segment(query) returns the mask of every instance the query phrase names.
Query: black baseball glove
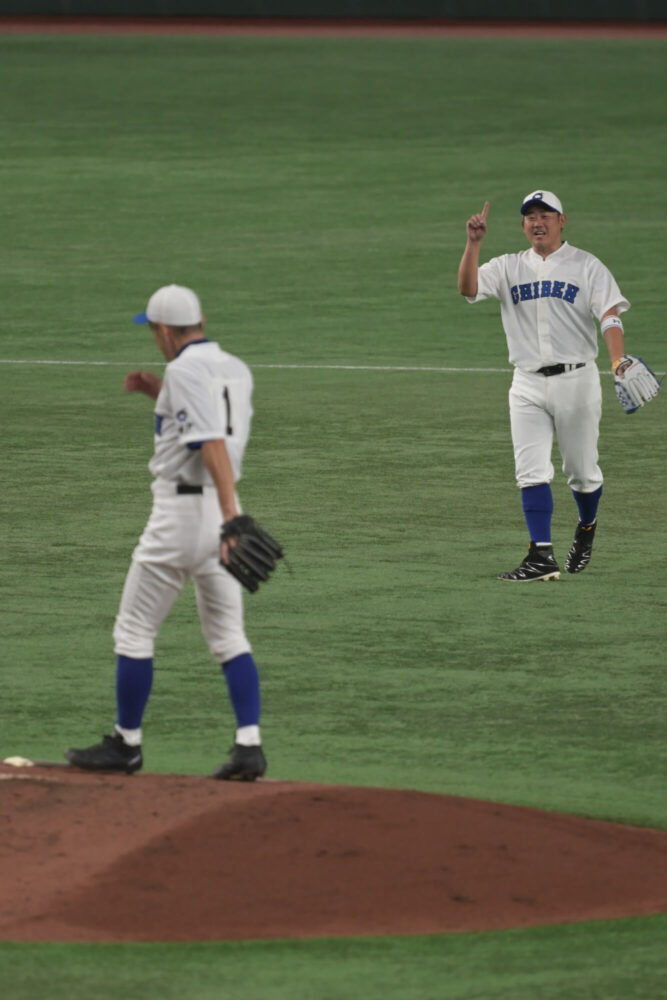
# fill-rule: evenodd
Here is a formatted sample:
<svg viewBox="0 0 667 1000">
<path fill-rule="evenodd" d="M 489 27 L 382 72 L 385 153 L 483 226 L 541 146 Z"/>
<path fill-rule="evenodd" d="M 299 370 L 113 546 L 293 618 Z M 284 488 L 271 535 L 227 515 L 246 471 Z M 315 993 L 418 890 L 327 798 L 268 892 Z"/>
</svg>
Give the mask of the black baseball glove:
<svg viewBox="0 0 667 1000">
<path fill-rule="evenodd" d="M 274 539 L 249 515 L 239 515 L 223 523 L 221 534 L 221 543 L 226 543 L 226 561 L 221 557 L 221 565 L 230 573 L 248 590 L 253 593 L 257 591 L 261 582 L 267 581 L 271 572 L 275 569 L 277 560 L 283 557 L 283 550 L 280 544 Z"/>
</svg>

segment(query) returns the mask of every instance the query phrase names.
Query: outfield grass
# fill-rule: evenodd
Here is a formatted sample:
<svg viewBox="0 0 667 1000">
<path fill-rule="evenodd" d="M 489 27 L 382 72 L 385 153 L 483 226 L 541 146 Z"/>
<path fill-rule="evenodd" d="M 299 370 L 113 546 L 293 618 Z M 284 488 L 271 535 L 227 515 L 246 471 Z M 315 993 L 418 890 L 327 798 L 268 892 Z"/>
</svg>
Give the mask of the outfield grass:
<svg viewBox="0 0 667 1000">
<path fill-rule="evenodd" d="M 659 405 L 641 414 L 639 450 L 627 452 L 622 473 L 642 482 L 645 468 L 651 472 L 635 507 L 638 523 L 627 525 L 622 483 L 610 438 L 624 419 L 606 379 L 608 484 L 604 525 L 590 573 L 519 591 L 494 580 L 498 569 L 511 568 L 525 545 L 518 495 L 512 481 L 504 411 L 507 374 L 258 371 L 256 431 L 249 451 L 244 501 L 283 538 L 293 566 L 247 603 L 248 627 L 264 679 L 265 733 L 273 777 L 410 787 L 518 802 L 643 823 L 667 821 L 657 758 L 661 750 L 662 623 L 656 609 L 661 561 L 655 533 L 643 530 L 661 503 Z M 13 524 L 2 611 L 14 708 L 3 729 L 10 752 L 58 753 L 73 740 L 92 738 L 113 719 L 113 665 L 109 636 L 129 556 L 147 513 L 151 407 L 144 398 L 122 395 L 117 369 L 22 367 L 11 370 L 13 478 L 4 491 Z M 156 685 L 146 718 L 148 767 L 204 773 L 226 749 L 233 725 L 219 671 L 206 654 L 189 590 L 184 594 L 158 639 Z M 562 557 L 570 541 L 576 510 L 564 484 L 556 488 L 555 540 Z M 56 407 L 57 423 L 50 408 L 36 414 L 33 401 L 46 395 Z M 275 438 L 286 412 L 290 431 Z"/>
<path fill-rule="evenodd" d="M 94 1000 L 112 987 L 132 997 L 159 997 L 165 1000 L 295 1000 L 386 1000 L 565 1000 L 657 1000 L 667 992 L 667 976 L 662 955 L 667 918 L 654 918 L 549 927 L 530 930 L 406 938 L 381 938 L 176 945 L 102 945 L 74 948 L 58 945 L 0 945 L 0 985 L 9 984 L 14 1000 L 28 1000 L 48 996 L 50 1000 Z M 12 977 L 2 977 L 11 964 Z"/>
<path fill-rule="evenodd" d="M 567 236 L 606 261 L 634 306 L 627 319 L 628 346 L 664 372 L 662 237 L 664 42 L 625 42 L 0 38 L 0 173 L 6 220 L 0 389 L 3 404 L 2 507 L 4 535 L 0 617 L 6 697 L 0 710 L 3 752 L 54 756 L 74 741 L 97 738 L 114 717 L 110 631 L 131 550 L 147 516 L 151 404 L 120 391 L 126 365 L 161 368 L 156 347 L 128 321 L 161 283 L 177 280 L 200 290 L 212 335 L 254 367 L 256 416 L 242 487 L 243 502 L 285 542 L 292 565 L 247 603 L 248 627 L 263 677 L 265 739 L 272 777 L 414 788 L 508 801 L 663 827 L 667 824 L 660 703 L 664 698 L 664 399 L 627 418 L 605 376 L 601 459 L 606 481 L 594 562 L 583 576 L 524 590 L 495 582 L 524 555 L 525 533 L 513 480 L 506 397 L 510 376 L 496 307 L 466 307 L 454 290 L 466 216 L 491 200 L 487 256 L 522 245 L 517 209 L 525 192 L 542 184 L 560 194 L 571 217 Z M 0 947 L 0 967 L 14 998 L 85 997 L 140 982 L 142 997 L 380 997 L 635 999 L 660 996 L 663 918 L 505 934 L 405 940 L 170 947 Z M 233 727 L 219 670 L 209 660 L 186 592 L 158 638 L 156 684 L 146 720 L 148 768 L 201 774 L 224 755 Z M 569 544 L 577 513 L 560 474 L 556 476 L 554 538 L 561 559 Z M 251 956 L 256 985 L 239 988 Z M 326 365 L 458 370 L 373 370 Z"/>
</svg>

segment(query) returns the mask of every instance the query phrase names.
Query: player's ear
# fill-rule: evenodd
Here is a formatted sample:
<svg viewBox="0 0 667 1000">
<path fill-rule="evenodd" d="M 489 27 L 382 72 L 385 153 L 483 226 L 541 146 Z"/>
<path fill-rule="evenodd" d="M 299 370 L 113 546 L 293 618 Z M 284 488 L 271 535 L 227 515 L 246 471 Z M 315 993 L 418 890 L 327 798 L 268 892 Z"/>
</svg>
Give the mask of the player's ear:
<svg viewBox="0 0 667 1000">
<path fill-rule="evenodd" d="M 173 344 L 173 335 L 169 326 L 163 323 L 154 323 L 152 327 L 157 345 L 167 360 L 172 360 L 175 355 L 175 350 Z"/>
</svg>

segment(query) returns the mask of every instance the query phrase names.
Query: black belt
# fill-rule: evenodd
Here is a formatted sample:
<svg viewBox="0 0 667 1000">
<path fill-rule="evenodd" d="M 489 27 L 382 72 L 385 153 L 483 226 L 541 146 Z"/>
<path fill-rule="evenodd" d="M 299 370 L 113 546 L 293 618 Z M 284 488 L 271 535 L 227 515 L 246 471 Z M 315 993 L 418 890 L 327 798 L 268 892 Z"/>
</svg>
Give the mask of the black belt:
<svg viewBox="0 0 667 1000">
<path fill-rule="evenodd" d="M 546 377 L 562 374 L 585 366 L 585 363 L 561 364 L 543 367 L 537 370 L 537 373 L 544 375 Z"/>
<path fill-rule="evenodd" d="M 200 485 L 195 485 L 179 483 L 176 488 L 176 493 L 180 495 L 187 494 L 196 494 L 200 495 L 203 494 L 203 487 Z"/>
</svg>

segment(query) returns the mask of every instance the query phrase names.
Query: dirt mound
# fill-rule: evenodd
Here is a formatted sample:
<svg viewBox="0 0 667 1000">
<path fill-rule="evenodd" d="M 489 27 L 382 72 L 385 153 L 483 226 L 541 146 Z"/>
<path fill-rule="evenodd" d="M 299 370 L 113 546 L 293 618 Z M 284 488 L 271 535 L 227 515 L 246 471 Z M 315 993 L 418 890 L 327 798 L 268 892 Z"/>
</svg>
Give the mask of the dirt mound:
<svg viewBox="0 0 667 1000">
<path fill-rule="evenodd" d="M 112 776 L 36 768 L 18 771 L 0 765 L 0 938 L 5 940 L 170 941 L 429 933 L 488 929 L 667 912 L 667 833 L 498 804 L 415 792 L 270 781 L 244 785 L 173 775 Z"/>
</svg>

